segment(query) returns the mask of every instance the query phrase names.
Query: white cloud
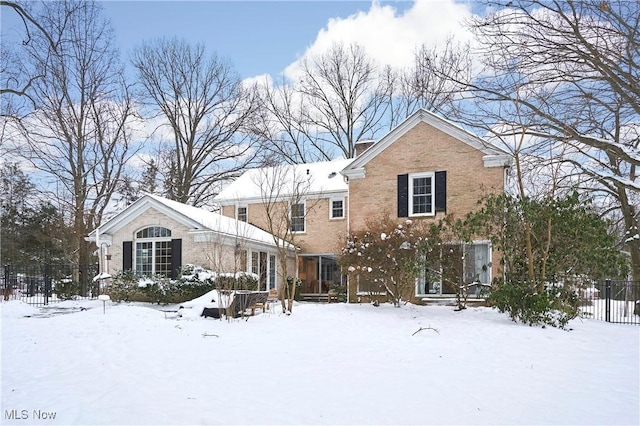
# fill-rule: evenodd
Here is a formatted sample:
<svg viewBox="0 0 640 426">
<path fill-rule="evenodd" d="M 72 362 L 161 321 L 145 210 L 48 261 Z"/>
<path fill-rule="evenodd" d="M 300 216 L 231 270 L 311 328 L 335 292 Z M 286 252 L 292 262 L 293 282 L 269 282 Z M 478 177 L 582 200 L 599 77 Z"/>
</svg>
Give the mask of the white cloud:
<svg viewBox="0 0 640 426">
<path fill-rule="evenodd" d="M 395 67 L 411 66 L 415 50 L 424 43 L 430 46 L 435 46 L 452 35 L 463 41 L 470 40 L 470 34 L 463 26 L 463 20 L 471 15 L 470 6 L 450 0 L 418 0 L 404 12 L 400 12 L 394 7 L 373 2 L 368 12 L 360 12 L 345 18 L 334 18 L 329 20 L 325 28 L 320 30 L 315 41 L 305 52 L 299 60 L 289 65 L 284 72 L 286 77 L 292 79 L 298 74 L 300 60 L 309 55 L 314 55 L 327 50 L 333 43 L 340 42 L 347 44 L 355 42 L 363 46 L 371 57 L 381 65 L 391 65 Z"/>
</svg>

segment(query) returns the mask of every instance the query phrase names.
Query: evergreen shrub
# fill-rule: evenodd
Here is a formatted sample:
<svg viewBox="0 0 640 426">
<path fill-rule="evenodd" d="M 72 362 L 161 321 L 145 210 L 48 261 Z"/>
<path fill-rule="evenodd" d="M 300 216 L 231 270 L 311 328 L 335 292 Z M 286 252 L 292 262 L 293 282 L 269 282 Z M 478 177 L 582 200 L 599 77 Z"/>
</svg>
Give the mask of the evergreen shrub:
<svg viewBox="0 0 640 426">
<path fill-rule="evenodd" d="M 507 313 L 514 322 L 520 322 L 531 326 L 538 325 L 543 327 L 547 325 L 564 329 L 568 322 L 579 315 L 580 298 L 576 291 L 561 286 L 547 285 L 543 291 L 536 291 L 535 286 L 524 280 L 514 280 L 507 283 L 503 282 L 494 286 L 487 300 L 489 305 L 497 309 L 502 313 Z"/>
<path fill-rule="evenodd" d="M 109 293 L 112 300 L 129 302 L 130 301 L 166 304 L 184 302 L 201 296 L 217 287 L 215 273 L 193 265 L 187 265 L 181 273 L 179 279 L 171 280 L 161 275 L 157 275 L 147 278 L 140 278 L 132 270 L 122 271 L 115 275 L 109 289 Z"/>
</svg>

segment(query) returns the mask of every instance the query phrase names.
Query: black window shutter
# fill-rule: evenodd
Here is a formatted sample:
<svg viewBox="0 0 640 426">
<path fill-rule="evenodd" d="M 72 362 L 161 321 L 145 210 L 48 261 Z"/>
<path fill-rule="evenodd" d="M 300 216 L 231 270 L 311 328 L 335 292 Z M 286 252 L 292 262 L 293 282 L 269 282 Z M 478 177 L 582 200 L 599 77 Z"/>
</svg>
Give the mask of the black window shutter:
<svg viewBox="0 0 640 426">
<path fill-rule="evenodd" d="M 408 217 L 408 208 L 409 204 L 408 193 L 408 174 L 397 175 L 397 217 Z"/>
<path fill-rule="evenodd" d="M 123 241 L 123 269 L 124 271 L 131 270 L 132 268 L 132 256 L 133 252 L 132 247 L 132 241 Z"/>
<path fill-rule="evenodd" d="M 182 263 L 182 239 L 171 239 L 171 268 L 170 279 L 178 279 L 178 273 L 181 267 Z"/>
<path fill-rule="evenodd" d="M 435 212 L 446 212 L 447 204 L 446 206 L 447 197 L 446 192 L 447 186 L 446 171 L 436 171 L 435 174 Z"/>
</svg>

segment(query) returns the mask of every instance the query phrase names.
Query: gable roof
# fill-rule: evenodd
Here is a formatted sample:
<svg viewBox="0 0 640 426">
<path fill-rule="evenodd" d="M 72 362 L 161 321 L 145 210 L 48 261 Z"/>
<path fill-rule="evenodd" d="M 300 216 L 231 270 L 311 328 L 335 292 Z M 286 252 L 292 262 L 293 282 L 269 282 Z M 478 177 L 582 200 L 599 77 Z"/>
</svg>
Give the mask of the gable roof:
<svg viewBox="0 0 640 426">
<path fill-rule="evenodd" d="M 342 172 L 343 175 L 352 178 L 364 177 L 364 166 L 371 160 L 381 153 L 419 123 L 425 123 L 453 137 L 485 154 L 483 158 L 485 167 L 504 167 L 511 164 L 511 156 L 506 152 L 489 144 L 485 141 L 452 122 L 424 109 L 419 109 L 408 117 L 348 165 Z"/>
<path fill-rule="evenodd" d="M 112 235 L 132 220 L 152 208 L 189 228 L 191 232 L 215 233 L 225 236 L 234 237 L 238 236 L 248 241 L 263 245 L 275 246 L 274 237 L 266 231 L 248 223 L 200 208 L 188 205 L 152 194 L 146 194 L 140 198 L 90 233 L 88 237 L 88 241 L 95 241 L 99 230 L 100 236 Z"/>
<path fill-rule="evenodd" d="M 278 183 L 282 189 L 279 195 L 285 197 L 294 195 L 286 188 L 292 188 L 296 182 L 303 182 L 308 186 L 303 189 L 303 196 L 328 196 L 332 194 L 346 194 L 348 190 L 348 185 L 339 173 L 351 163 L 354 159 L 339 159 L 329 161 L 259 168 L 251 169 L 245 172 L 237 179 L 222 190 L 214 199 L 215 203 L 261 202 L 263 195 L 262 187 L 267 180 L 283 179 Z"/>
</svg>

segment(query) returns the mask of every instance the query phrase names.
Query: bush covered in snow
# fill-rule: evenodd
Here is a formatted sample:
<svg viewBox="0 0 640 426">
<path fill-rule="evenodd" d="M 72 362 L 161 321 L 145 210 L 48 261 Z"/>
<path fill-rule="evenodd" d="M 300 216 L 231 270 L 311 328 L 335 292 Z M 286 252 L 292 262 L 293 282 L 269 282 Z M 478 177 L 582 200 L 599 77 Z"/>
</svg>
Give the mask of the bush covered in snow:
<svg viewBox="0 0 640 426">
<path fill-rule="evenodd" d="M 259 288 L 259 278 L 256 274 L 243 272 L 237 273 L 219 274 L 216 279 L 216 288 L 226 290 L 244 290 L 257 291 Z"/>
<path fill-rule="evenodd" d="M 398 224 L 388 213 L 367 221 L 367 229 L 350 235 L 341 251 L 339 263 L 347 271 L 354 281 L 359 283 L 359 288 L 367 288 L 371 293 L 384 295 L 398 307 L 405 300 L 409 300 L 414 291 L 416 280 L 423 271 L 435 271 L 439 269 L 439 257 L 431 254 L 441 243 L 442 223 L 438 224 L 407 220 Z"/>
<path fill-rule="evenodd" d="M 172 280 L 160 275 L 156 275 L 149 277 L 141 277 L 136 275 L 134 271 L 121 271 L 114 277 L 108 291 L 113 301 L 133 301 L 165 304 L 170 303 L 179 303 L 196 298 L 214 289 L 236 289 L 253 290 L 258 288 L 258 278 L 255 274 L 243 273 L 234 274 L 218 273 L 193 265 L 186 265 L 181 271 L 180 277 L 176 280 Z"/>
<path fill-rule="evenodd" d="M 581 300 L 577 292 L 569 288 L 549 285 L 542 291 L 536 291 L 536 285 L 523 280 L 506 283 L 502 282 L 495 285 L 488 299 L 489 304 L 496 308 L 502 313 L 508 313 L 513 321 L 532 325 L 550 326 L 564 328 L 568 322 L 578 316 Z"/>
</svg>

